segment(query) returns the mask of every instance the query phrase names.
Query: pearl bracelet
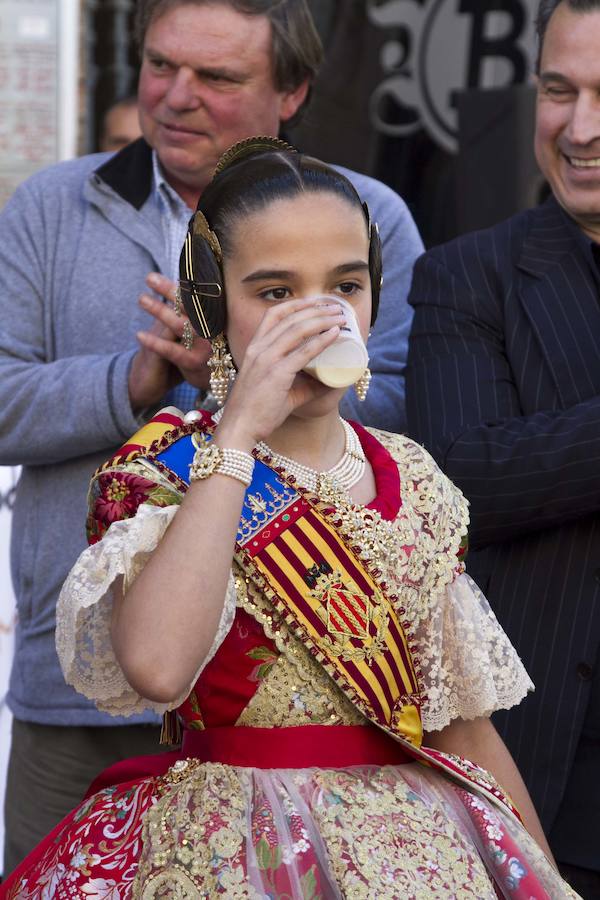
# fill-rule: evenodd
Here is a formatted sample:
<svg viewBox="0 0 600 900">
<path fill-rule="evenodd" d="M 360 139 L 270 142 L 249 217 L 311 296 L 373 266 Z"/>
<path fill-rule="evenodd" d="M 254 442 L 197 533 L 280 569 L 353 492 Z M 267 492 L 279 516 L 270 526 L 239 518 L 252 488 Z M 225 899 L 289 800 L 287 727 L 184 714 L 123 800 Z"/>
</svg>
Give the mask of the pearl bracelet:
<svg viewBox="0 0 600 900">
<path fill-rule="evenodd" d="M 191 464 L 189 468 L 190 472 L 189 476 L 190 482 L 203 480 L 214 474 L 220 474 L 237 479 L 247 486 L 251 485 L 255 461 L 253 455 L 247 452 L 230 448 L 221 448 L 213 442 L 203 441 L 198 447 Z"/>
<path fill-rule="evenodd" d="M 255 460 L 252 454 L 244 451 L 228 448 L 221 448 L 222 459 L 215 470 L 217 473 L 230 476 L 241 481 L 247 486 L 251 484 L 254 470 Z"/>
</svg>

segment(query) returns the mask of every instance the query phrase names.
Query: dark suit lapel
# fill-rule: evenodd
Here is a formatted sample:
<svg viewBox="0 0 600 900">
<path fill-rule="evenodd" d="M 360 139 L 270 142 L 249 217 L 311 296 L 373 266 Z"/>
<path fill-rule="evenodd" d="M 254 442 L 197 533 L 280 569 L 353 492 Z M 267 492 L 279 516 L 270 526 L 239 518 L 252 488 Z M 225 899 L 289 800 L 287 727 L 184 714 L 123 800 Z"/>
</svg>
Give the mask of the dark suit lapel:
<svg viewBox="0 0 600 900">
<path fill-rule="evenodd" d="M 533 213 L 533 223 L 524 241 L 518 267 L 522 273 L 518 289 L 522 304 L 553 377 L 562 405 L 566 408 L 600 393 L 600 305 L 597 286 L 588 261 L 555 201 L 551 200 Z"/>
</svg>

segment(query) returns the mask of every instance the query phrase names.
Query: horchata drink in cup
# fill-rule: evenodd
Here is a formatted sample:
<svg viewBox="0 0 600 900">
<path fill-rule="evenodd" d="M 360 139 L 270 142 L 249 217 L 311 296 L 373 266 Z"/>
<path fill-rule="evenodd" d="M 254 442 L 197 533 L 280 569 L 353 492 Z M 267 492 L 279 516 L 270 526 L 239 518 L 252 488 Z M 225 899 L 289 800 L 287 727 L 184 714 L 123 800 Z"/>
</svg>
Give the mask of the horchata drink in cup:
<svg viewBox="0 0 600 900">
<path fill-rule="evenodd" d="M 369 359 L 366 347 L 360 332 L 357 319 L 351 304 L 339 296 L 324 296 L 320 298 L 323 303 L 338 303 L 345 314 L 345 324 L 341 326 L 340 333 L 335 342 L 321 352 L 304 367 L 304 371 L 327 386 L 333 388 L 340 388 L 347 387 L 355 383 L 363 374 L 368 365 Z"/>
</svg>

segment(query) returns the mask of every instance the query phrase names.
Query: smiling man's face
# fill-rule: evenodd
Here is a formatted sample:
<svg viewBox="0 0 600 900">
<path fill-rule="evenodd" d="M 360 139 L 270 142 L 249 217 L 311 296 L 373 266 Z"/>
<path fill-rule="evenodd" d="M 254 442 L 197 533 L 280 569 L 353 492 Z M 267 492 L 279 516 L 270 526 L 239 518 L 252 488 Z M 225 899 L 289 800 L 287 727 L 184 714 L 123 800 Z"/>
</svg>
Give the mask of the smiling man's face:
<svg viewBox="0 0 600 900">
<path fill-rule="evenodd" d="M 535 147 L 538 163 L 551 186 L 556 199 L 590 237 L 600 242 L 600 11 L 575 12 L 563 1 L 550 18 L 543 45 L 539 75 Z"/>
<path fill-rule="evenodd" d="M 200 194 L 211 179 L 216 163 L 224 151 L 239 140 L 258 134 L 277 135 L 280 123 L 294 115 L 304 98 L 307 86 L 303 85 L 291 91 L 279 91 L 273 80 L 271 23 L 266 16 L 240 14 L 227 3 L 218 1 L 201 4 L 185 2 L 169 9 L 150 24 L 145 37 L 139 88 L 140 122 L 145 139 L 156 150 L 167 179 L 191 207 L 195 207 Z"/>
</svg>

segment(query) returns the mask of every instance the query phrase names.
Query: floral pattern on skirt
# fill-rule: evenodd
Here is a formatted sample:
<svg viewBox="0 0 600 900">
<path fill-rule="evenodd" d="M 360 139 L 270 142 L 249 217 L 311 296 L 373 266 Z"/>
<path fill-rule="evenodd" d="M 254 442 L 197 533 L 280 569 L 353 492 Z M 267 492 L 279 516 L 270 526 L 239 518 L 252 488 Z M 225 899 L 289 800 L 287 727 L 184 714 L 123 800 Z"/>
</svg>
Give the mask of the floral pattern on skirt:
<svg viewBox="0 0 600 900">
<path fill-rule="evenodd" d="M 132 897 L 132 887 L 142 846 L 141 838 L 145 814 L 157 799 L 155 779 L 145 779 L 139 782 L 105 789 L 82 803 L 61 822 L 27 859 L 31 863 L 26 874 L 9 890 L 8 897 L 23 900 L 72 900 L 77 897 L 92 900 L 121 900 Z"/>
<path fill-rule="evenodd" d="M 573 896 L 523 827 L 483 799 L 452 784 L 438 772 L 415 763 L 382 767 L 364 766 L 341 769 L 261 770 L 181 759 L 165 775 L 102 790 L 72 813 L 46 840 L 9 896 L 33 900 L 84 898 L 123 900 L 127 898 L 191 900 L 221 896 L 235 900 L 330 900 L 347 897 L 353 900 L 464 898 L 524 900 Z"/>
</svg>

